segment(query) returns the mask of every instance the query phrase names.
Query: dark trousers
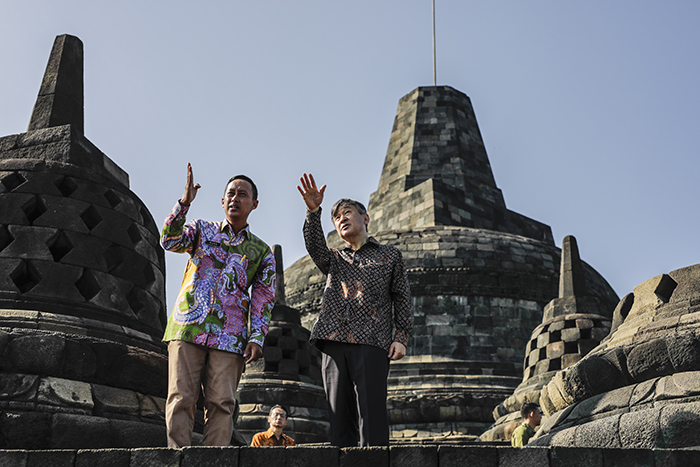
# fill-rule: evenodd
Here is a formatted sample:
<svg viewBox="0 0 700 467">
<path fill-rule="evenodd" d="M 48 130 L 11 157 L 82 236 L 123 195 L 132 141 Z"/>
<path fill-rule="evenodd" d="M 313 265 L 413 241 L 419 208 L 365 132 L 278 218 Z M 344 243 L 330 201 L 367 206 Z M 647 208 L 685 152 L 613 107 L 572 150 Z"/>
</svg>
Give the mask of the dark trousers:
<svg viewBox="0 0 700 467">
<path fill-rule="evenodd" d="M 331 434 L 331 444 L 340 447 L 357 447 L 359 434 L 360 446 L 389 446 L 389 429 L 386 405 L 387 391 L 387 378 L 389 370 L 389 359 L 386 351 L 380 348 L 368 345 L 342 343 L 333 341 L 323 341 L 320 346 L 322 353 L 322 373 L 329 411 Z"/>
</svg>

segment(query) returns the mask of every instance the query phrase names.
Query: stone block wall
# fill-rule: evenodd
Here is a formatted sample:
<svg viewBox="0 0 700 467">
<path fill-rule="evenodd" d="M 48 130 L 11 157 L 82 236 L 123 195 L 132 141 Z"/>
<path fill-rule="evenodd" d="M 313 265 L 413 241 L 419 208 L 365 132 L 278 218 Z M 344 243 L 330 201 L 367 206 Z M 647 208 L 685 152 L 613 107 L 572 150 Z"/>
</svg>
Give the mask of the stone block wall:
<svg viewBox="0 0 700 467">
<path fill-rule="evenodd" d="M 326 399 L 322 384 L 320 366 L 320 352 L 309 343 L 310 331 L 301 326 L 298 311 L 278 302 L 272 310 L 272 319 L 263 349 L 263 358 L 248 366 L 241 380 L 237 396 L 240 406 L 240 412 L 236 424 L 236 429 L 248 445 L 255 433 L 267 430 L 269 426 L 267 419 L 271 407 L 277 404 L 285 406 L 288 412 L 288 419 L 285 433 L 292 437 L 297 443 L 317 443 L 329 441 L 329 428 Z"/>
<path fill-rule="evenodd" d="M 165 442 L 164 412 L 167 371 L 166 359 L 157 346 L 151 351 L 144 348 L 142 341 L 136 346 L 81 335 L 39 330 L 0 328 L 0 448 L 48 449 L 53 448 L 162 446 Z"/>
<path fill-rule="evenodd" d="M 553 243 L 551 229 L 546 225 L 506 209 L 502 193 L 496 185 L 473 109 L 468 96 L 448 86 L 418 88 L 400 99 L 378 190 L 370 196 L 369 210 L 375 221 L 369 225 L 370 233 L 381 233 L 399 229 L 440 225 L 460 226 L 514 233 Z"/>
<path fill-rule="evenodd" d="M 448 226 L 393 231 L 376 237 L 380 242 L 394 245 L 402 251 L 414 300 L 414 330 L 407 355 L 421 355 L 427 353 L 448 357 L 465 356 L 467 347 L 473 345 L 477 351 L 470 359 L 490 359 L 494 356 L 521 364 L 524 349 L 532 329 L 541 324 L 543 306 L 558 294 L 560 250 L 546 243 L 520 236 L 493 231 Z M 325 278 L 308 256 L 295 262 L 286 275 L 287 301 L 301 311 L 303 326 L 311 328 L 319 309 Z M 592 268 L 584 263 L 584 276 L 591 295 L 597 297 L 602 307 L 613 310 L 619 298 L 604 279 Z M 329 236 L 328 245 L 336 245 L 339 237 L 332 232 Z M 504 332 L 493 332 L 492 326 L 501 327 Z"/>
<path fill-rule="evenodd" d="M 0 138 L 0 268 L 8 273 L 0 276 L 0 304 L 3 308 L 45 311 L 70 317 L 97 319 L 148 334 L 157 339 L 161 338 L 166 318 L 164 290 L 164 253 L 158 242 L 158 228 L 144 204 L 128 189 L 128 175 L 70 125 L 63 125 Z"/>
<path fill-rule="evenodd" d="M 102 465 L 113 467 L 197 467 L 201 466 L 218 467 L 269 467 L 273 466 L 302 467 L 433 467 L 665 467 L 692 467 L 700 465 L 698 449 L 657 449 L 573 448 L 562 447 L 542 448 L 531 447 L 515 448 L 499 445 L 469 446 L 439 445 L 411 446 L 394 445 L 389 448 L 348 448 L 342 449 L 326 446 L 299 446 L 287 448 L 257 448 L 249 447 L 205 448 L 193 447 L 180 450 L 166 449 L 135 449 L 32 451 L 0 451 L 0 465 L 19 467 L 84 467 Z"/>
<path fill-rule="evenodd" d="M 599 315 L 583 314 L 579 313 L 561 316 L 540 325 L 534 330 L 526 347 L 525 368 L 523 380 L 548 372 L 555 371 L 568 367 L 579 361 L 602 341 L 609 334 L 611 323 L 610 319 Z"/>
</svg>

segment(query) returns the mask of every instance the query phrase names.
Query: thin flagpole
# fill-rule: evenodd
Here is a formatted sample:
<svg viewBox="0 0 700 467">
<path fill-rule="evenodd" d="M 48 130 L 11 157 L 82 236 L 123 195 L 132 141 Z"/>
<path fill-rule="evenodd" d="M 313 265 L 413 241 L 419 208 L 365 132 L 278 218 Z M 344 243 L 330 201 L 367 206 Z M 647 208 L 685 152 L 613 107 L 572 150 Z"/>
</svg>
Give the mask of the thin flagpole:
<svg viewBox="0 0 700 467">
<path fill-rule="evenodd" d="M 433 36 L 432 34 L 433 54 L 433 81 L 435 87 L 436 85 L 436 46 L 435 23 L 435 0 L 432 0 L 432 30 Z"/>
</svg>

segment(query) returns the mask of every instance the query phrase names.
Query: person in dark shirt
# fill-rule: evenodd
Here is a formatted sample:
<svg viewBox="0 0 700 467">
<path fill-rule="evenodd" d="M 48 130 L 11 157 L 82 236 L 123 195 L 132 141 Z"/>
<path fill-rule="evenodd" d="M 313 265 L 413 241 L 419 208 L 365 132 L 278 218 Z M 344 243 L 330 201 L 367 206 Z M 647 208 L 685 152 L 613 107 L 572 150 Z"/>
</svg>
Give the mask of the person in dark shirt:
<svg viewBox="0 0 700 467">
<path fill-rule="evenodd" d="M 310 340 L 322 353 L 322 372 L 329 411 L 332 444 L 339 447 L 357 446 L 359 437 L 360 446 L 384 446 L 389 444 L 389 430 L 386 404 L 389 361 L 404 357 L 413 323 L 413 313 L 409 286 L 402 255 L 395 247 L 381 244 L 368 235 L 367 228 L 370 218 L 364 206 L 356 200 L 341 199 L 331 208 L 331 216 L 338 235 L 346 242 L 344 248 L 334 249 L 327 246 L 321 224 L 321 207 L 326 185 L 318 189 L 312 174 L 303 174 L 297 187 L 307 207 L 306 221 L 303 230 L 307 251 L 316 265 L 327 277 L 320 313 L 312 331 Z"/>
</svg>

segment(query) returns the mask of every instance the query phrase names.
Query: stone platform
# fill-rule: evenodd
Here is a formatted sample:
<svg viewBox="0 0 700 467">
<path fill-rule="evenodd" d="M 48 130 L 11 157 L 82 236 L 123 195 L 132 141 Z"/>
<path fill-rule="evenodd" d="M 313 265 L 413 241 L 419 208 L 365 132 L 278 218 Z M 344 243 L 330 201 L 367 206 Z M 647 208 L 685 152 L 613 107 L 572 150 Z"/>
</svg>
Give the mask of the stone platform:
<svg viewBox="0 0 700 467">
<path fill-rule="evenodd" d="M 700 466 L 700 449 L 670 449 L 666 450 L 547 447 L 516 448 L 500 445 L 468 445 L 464 446 L 444 445 L 409 446 L 396 445 L 389 448 L 350 448 L 340 449 L 328 446 L 298 446 L 289 448 L 249 447 L 205 448 L 192 447 L 179 450 L 159 448 L 87 450 L 11 451 L 0 451 L 0 466 L 27 467 L 86 467 L 90 466 L 131 467 L 197 467 L 201 466 L 290 467 L 312 466 L 317 467 L 354 467 L 358 466 L 387 467 L 559 467 L 671 467 L 680 466 L 687 467 Z"/>
</svg>

